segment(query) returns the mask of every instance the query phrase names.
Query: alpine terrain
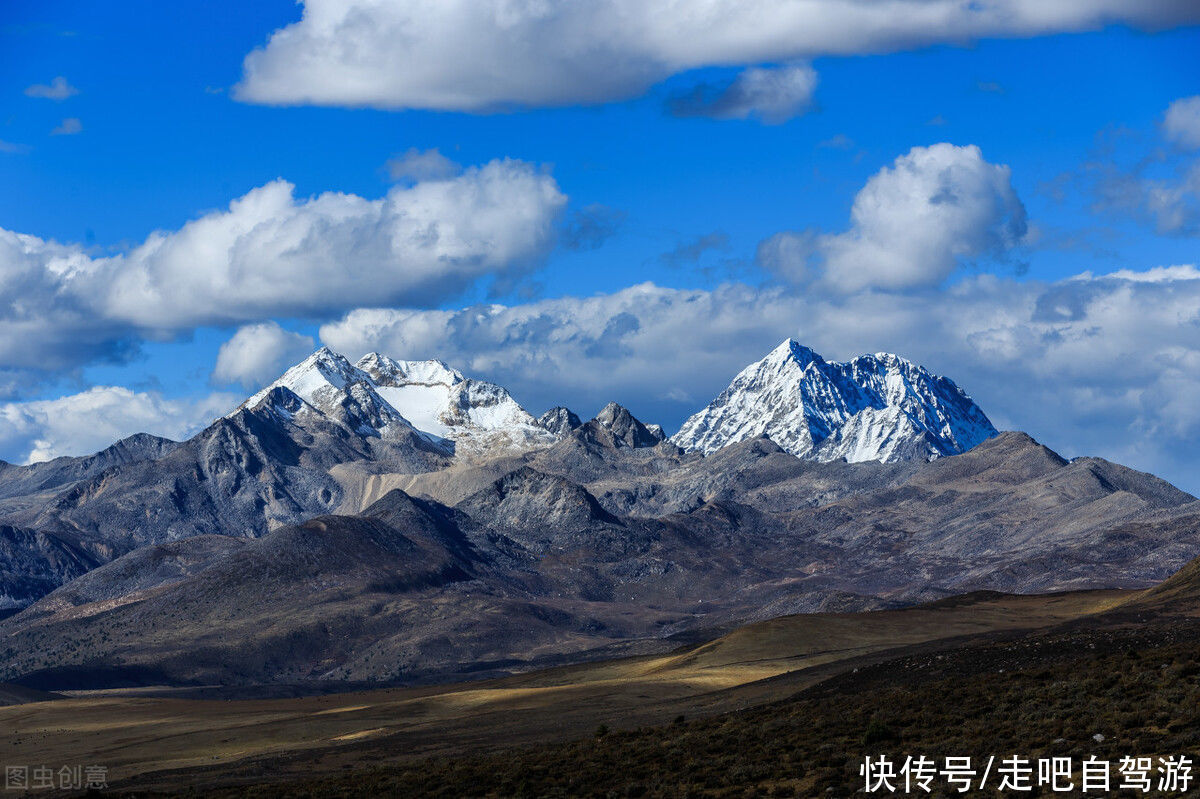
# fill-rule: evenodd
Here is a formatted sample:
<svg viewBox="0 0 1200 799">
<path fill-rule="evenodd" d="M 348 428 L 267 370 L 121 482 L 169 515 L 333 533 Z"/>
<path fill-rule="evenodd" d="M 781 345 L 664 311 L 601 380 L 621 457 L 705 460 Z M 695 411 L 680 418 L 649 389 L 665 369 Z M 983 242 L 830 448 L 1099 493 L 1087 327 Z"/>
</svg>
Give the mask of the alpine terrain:
<svg viewBox="0 0 1200 799">
<path fill-rule="evenodd" d="M 13 615 L 0 622 L 0 678 L 46 689 L 140 684 L 429 682 L 465 675 L 480 677 L 630 652 L 659 652 L 745 624 L 792 613 L 890 608 L 981 589 L 1021 593 L 1090 588 L 1142 588 L 1164 579 L 1200 552 L 1200 502 L 1161 480 L 1093 457 L 1067 461 L 1021 432 L 997 434 L 985 415 L 955 384 L 891 354 L 866 356 L 838 365 L 789 340 L 738 375 L 728 389 L 671 439 L 614 401 L 586 421 L 562 406 L 534 418 L 504 388 L 465 376 L 439 361 L 403 361 L 372 353 L 354 363 L 323 347 L 187 442 L 135 436 L 93 456 L 0 468 L 0 588 Z"/>
</svg>

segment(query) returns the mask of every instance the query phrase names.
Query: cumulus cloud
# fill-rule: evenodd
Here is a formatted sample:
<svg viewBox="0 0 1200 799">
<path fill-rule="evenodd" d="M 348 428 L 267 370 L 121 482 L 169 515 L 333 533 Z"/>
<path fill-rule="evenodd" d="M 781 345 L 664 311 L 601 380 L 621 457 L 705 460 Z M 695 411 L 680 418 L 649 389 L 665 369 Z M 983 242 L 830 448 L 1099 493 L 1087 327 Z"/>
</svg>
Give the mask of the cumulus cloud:
<svg viewBox="0 0 1200 799">
<path fill-rule="evenodd" d="M 94 257 L 78 245 L 59 243 L 0 229 L 0 367 L 60 369 L 112 354 L 144 335 L 165 335 L 203 325 L 234 325 L 276 317 L 327 317 L 364 304 L 386 302 L 420 307 L 446 301 L 480 280 L 516 281 L 538 266 L 555 239 L 555 224 L 566 201 L 552 176 L 522 161 L 497 160 L 449 179 L 394 186 L 379 200 L 334 192 L 298 199 L 291 184 L 277 179 L 174 231 L 153 233 L 142 243 L 114 256 Z"/>
<path fill-rule="evenodd" d="M 198 399 L 167 399 L 154 392 L 136 392 L 124 387 L 101 386 L 80 393 L 49 400 L 0 403 L 0 452 L 20 462 L 38 462 L 65 455 L 85 455 L 99 450 L 120 439 L 140 431 L 178 440 L 188 437 L 237 404 L 239 398 L 226 394 L 214 394 Z"/>
<path fill-rule="evenodd" d="M 274 321 L 240 327 L 231 338 L 220 346 L 212 378 L 216 383 L 238 383 L 248 389 L 257 389 L 279 375 L 289 366 L 302 359 L 314 349 L 314 341 L 312 337 L 286 330 Z"/>
<path fill-rule="evenodd" d="M 387 160 L 386 167 L 392 181 L 408 181 L 417 182 L 427 180 L 445 180 L 456 176 L 462 172 L 462 166 L 441 154 L 437 148 L 422 150 L 411 148 L 403 154 Z"/>
<path fill-rule="evenodd" d="M 670 75 L 705 66 L 756 66 L 807 61 L 817 57 L 889 52 L 942 43 L 960 44 L 985 37 L 1019 37 L 1096 29 L 1114 22 L 1152 29 L 1200 21 L 1200 9 L 1190 0 L 1031 2 L 1024 0 L 985 0 L 968 4 L 957 0 L 808 0 L 700 0 L 682 5 L 675 0 L 596 0 L 592 2 L 483 0 L 303 0 L 302 19 L 274 32 L 264 46 L 247 55 L 236 97 L 255 103 L 418 108 L 482 112 L 514 106 L 544 106 L 604 102 L 634 97 Z"/>
<path fill-rule="evenodd" d="M 690 91 L 671 98 L 667 105 L 673 115 L 681 117 L 706 117 L 716 119 L 744 119 L 754 116 L 770 124 L 779 124 L 805 112 L 810 104 L 817 84 L 817 73 L 809 65 L 792 65 L 778 68 L 753 68 L 742 71 L 730 84 L 717 87 L 707 84 L 701 84 Z"/>
<path fill-rule="evenodd" d="M 1200 95 L 1178 99 L 1171 103 L 1164 115 L 1162 126 L 1166 138 L 1182 147 L 1189 149 L 1200 149 Z"/>
<path fill-rule="evenodd" d="M 941 143 L 926 147 L 915 147 L 870 178 L 854 199 L 850 228 L 842 233 L 786 232 L 767 239 L 759 246 L 758 262 L 776 275 L 797 284 L 819 277 L 824 286 L 847 293 L 868 288 L 904 289 L 942 284 L 964 261 L 984 257 L 1003 257 L 1021 242 L 1027 231 L 1026 211 L 1012 185 L 1009 166 L 987 163 L 978 147 Z"/>
<path fill-rule="evenodd" d="M 353 357 L 374 350 L 406 358 L 440 357 L 470 372 L 504 384 L 535 411 L 563 402 L 588 415 L 613 398 L 647 419 L 676 425 L 718 393 L 741 367 L 762 356 L 786 336 L 793 336 L 831 358 L 848 358 L 864 352 L 891 350 L 955 379 L 1002 427 L 1024 430 L 1070 455 L 1097 454 L 1164 475 L 1195 491 L 1200 489 L 1200 473 L 1192 454 L 1200 443 L 1200 408 L 1192 400 L 1200 390 L 1200 271 L 1190 265 L 1041 282 L 976 275 L 939 290 L 929 288 L 901 293 L 869 290 L 839 297 L 728 284 L 711 291 L 670 289 L 648 284 L 586 298 L 558 298 L 509 307 L 494 305 L 451 311 L 360 309 L 320 328 L 322 342 Z"/>
<path fill-rule="evenodd" d="M 915 148 L 872 177 L 854 199 L 851 230 L 822 241 L 826 281 L 843 290 L 871 286 L 895 288 L 938 284 L 950 275 L 962 260 L 985 255 L 1000 255 L 1019 243 L 1026 232 L 1026 211 L 1011 184 L 1011 172 L 1008 166 L 987 163 L 976 145 L 961 147 L 945 143 Z"/>
<path fill-rule="evenodd" d="M 64 76 L 57 76 L 48 84 L 34 84 L 25 89 L 26 96 L 60 101 L 64 100 L 79 93 L 77 88 L 71 85 Z"/>
<path fill-rule="evenodd" d="M 61 123 L 51 131 L 51 135 L 74 135 L 82 132 L 83 128 L 80 118 L 64 118 Z"/>
</svg>

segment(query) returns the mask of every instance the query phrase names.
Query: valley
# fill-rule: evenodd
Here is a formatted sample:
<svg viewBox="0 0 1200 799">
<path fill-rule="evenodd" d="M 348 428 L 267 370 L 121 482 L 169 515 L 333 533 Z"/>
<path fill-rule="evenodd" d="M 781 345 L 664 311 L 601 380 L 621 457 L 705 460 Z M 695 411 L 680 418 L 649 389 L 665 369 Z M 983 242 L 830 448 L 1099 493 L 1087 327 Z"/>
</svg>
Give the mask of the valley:
<svg viewBox="0 0 1200 799">
<path fill-rule="evenodd" d="M 708 642 L 663 655 L 642 656 L 533 672 L 500 679 L 422 688 L 375 690 L 291 699 L 196 699 L 205 689 L 136 689 L 76 692 L 62 699 L 0 707 L 0 720 L 10 730 L 5 754 L 13 761 L 56 762 L 84 750 L 110 766 L 115 786 L 142 789 L 233 784 L 246 779 L 282 780 L 338 773 L 344 764 L 400 762 L 575 739 L 591 735 L 601 724 L 615 730 L 670 724 L 676 717 L 702 718 L 778 701 L 835 676 L 901 657 L 925 656 L 962 646 L 984 646 L 1120 608 L 1144 596 L 1144 592 L 1097 591 L 1033 596 L 982 594 L 907 609 L 856 614 L 813 614 L 785 617 L 743 627 Z"/>
</svg>

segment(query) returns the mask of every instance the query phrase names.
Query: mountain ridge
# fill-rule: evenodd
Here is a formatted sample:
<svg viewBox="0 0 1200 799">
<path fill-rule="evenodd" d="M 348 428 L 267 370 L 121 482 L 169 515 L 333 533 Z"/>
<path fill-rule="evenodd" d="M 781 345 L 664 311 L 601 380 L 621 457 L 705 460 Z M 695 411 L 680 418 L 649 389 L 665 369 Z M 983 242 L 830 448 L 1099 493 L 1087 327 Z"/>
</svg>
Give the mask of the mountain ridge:
<svg viewBox="0 0 1200 799">
<path fill-rule="evenodd" d="M 981 409 L 951 381 L 890 353 L 865 354 L 845 363 L 826 361 L 819 354 L 789 338 L 761 360 L 744 368 L 711 404 L 689 418 L 670 440 L 683 449 L 709 453 L 729 444 L 766 434 L 794 455 L 825 461 L 844 459 L 849 461 L 930 459 L 963 452 L 998 433 Z"/>
</svg>

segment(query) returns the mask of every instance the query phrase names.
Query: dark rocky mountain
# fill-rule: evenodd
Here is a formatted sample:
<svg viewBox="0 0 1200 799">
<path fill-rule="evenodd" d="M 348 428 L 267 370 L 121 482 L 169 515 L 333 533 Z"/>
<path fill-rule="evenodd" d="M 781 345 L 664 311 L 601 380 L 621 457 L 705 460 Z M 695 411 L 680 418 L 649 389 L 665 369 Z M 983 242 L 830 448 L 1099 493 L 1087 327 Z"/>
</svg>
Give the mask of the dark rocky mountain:
<svg viewBox="0 0 1200 799">
<path fill-rule="evenodd" d="M 8 495 L 0 500 L 0 521 L 27 533 L 6 536 L 13 552 L 0 561 L 5 572 L 20 573 L 31 579 L 24 595 L 33 600 L 38 584 L 49 588 L 140 546 L 205 534 L 256 537 L 281 524 L 292 523 L 337 508 L 343 498 L 341 488 L 328 471 L 338 463 L 368 460 L 398 471 L 419 471 L 443 467 L 449 460 L 438 447 L 411 430 L 387 439 L 355 434 L 353 426 L 358 418 L 371 415 L 376 409 L 356 404 L 351 397 L 337 407 L 341 417 L 312 413 L 301 399 L 286 389 L 274 389 L 252 407 L 243 407 L 182 444 L 146 437 L 124 442 L 94 456 L 7 469 L 1 480 Z M 22 567 L 22 559 L 34 558 L 44 552 L 42 567 Z"/>
<path fill-rule="evenodd" d="M 60 586 L 84 574 L 102 562 L 83 548 L 67 534 L 57 534 L 0 524 L 0 612 L 21 608 L 26 606 Z"/>
<path fill-rule="evenodd" d="M 69 583 L 0 625 L 7 652 L 0 678 L 51 688 L 131 682 L 234 682 L 397 679 L 411 681 L 485 675 L 625 652 L 663 650 L 742 622 L 813 610 L 857 610 L 905 604 L 976 590 L 1045 591 L 1072 588 L 1143 587 L 1165 578 L 1200 551 L 1200 502 L 1160 480 L 1098 459 L 1065 460 L 1023 434 L 1007 433 L 962 455 L 926 463 L 820 463 L 795 458 L 767 439 L 750 439 L 703 458 L 668 445 L 636 447 L 576 434 L 547 449 L 488 464 L 457 465 L 422 475 L 425 498 L 395 489 L 355 516 L 327 515 L 253 539 L 201 535 L 140 548 Z"/>
<path fill-rule="evenodd" d="M 615 402 L 609 402 L 594 418 L 572 430 L 571 435 L 580 440 L 611 448 L 640 448 L 657 446 L 664 439 L 652 433 L 624 407 Z"/>
<path fill-rule="evenodd" d="M 588 424 L 607 431 L 611 435 L 614 446 L 626 446 L 635 448 L 656 446 L 663 440 L 663 436 L 654 434 L 625 408 L 615 402 L 610 402 Z"/>
<path fill-rule="evenodd" d="M 20 466 L 0 461 L 0 500 L 21 496 L 36 497 L 43 493 L 95 475 L 109 468 L 133 462 L 161 458 L 181 445 L 177 442 L 143 433 L 125 438 L 97 453 L 86 457 L 62 457 L 25 466 Z"/>
<path fill-rule="evenodd" d="M 560 437 L 581 426 L 582 422 L 576 414 L 564 406 L 557 406 L 545 412 L 537 421 L 542 427 Z"/>
</svg>

